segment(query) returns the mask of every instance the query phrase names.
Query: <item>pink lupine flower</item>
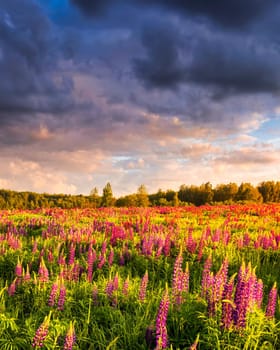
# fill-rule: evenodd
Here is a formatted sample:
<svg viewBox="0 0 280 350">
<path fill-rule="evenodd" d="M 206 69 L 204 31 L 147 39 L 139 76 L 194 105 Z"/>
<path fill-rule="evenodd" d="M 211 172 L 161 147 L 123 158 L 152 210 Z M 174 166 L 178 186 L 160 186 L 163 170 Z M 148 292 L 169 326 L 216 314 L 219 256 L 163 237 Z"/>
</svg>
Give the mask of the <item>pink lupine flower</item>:
<svg viewBox="0 0 280 350">
<path fill-rule="evenodd" d="M 168 344 L 168 340 L 167 327 L 166 322 L 167 324 L 167 320 L 169 305 L 169 298 L 168 291 L 166 290 L 163 295 L 159 308 L 156 321 L 156 349 L 154 350 L 159 350 L 167 348 Z"/>
<path fill-rule="evenodd" d="M 8 292 L 9 296 L 13 296 L 15 294 L 16 290 L 16 280 L 14 280 L 10 285 L 8 288 Z"/>
<path fill-rule="evenodd" d="M 274 284 L 270 291 L 268 298 L 268 303 L 266 309 L 266 316 L 271 318 L 274 317 L 276 307 L 277 299 L 277 292 L 276 283 L 274 283 Z"/>
<path fill-rule="evenodd" d="M 259 278 L 255 285 L 255 297 L 256 303 L 259 308 L 261 308 L 262 303 L 263 299 L 263 281 L 260 279 Z"/>
<path fill-rule="evenodd" d="M 29 265 L 27 265 L 26 268 L 26 270 L 23 276 L 23 280 L 26 281 L 30 281 L 31 278 L 29 269 Z"/>
<path fill-rule="evenodd" d="M 102 268 L 104 265 L 106 261 L 106 260 L 105 256 L 101 254 L 99 257 L 99 261 L 97 267 L 99 268 L 97 269 L 102 269 Z"/>
<path fill-rule="evenodd" d="M 19 258 L 17 264 L 15 268 L 15 273 L 16 277 L 21 278 L 23 273 L 22 263 L 19 261 Z"/>
<path fill-rule="evenodd" d="M 144 302 L 146 295 L 146 291 L 148 283 L 148 272 L 147 270 L 142 278 L 140 285 L 139 294 L 139 301 Z"/>
<path fill-rule="evenodd" d="M 49 273 L 47 268 L 44 262 L 44 261 L 42 257 L 40 264 L 38 272 L 39 277 L 39 281 L 44 282 L 48 282 L 49 278 Z"/>
<path fill-rule="evenodd" d="M 52 314 L 49 314 L 49 316 L 45 318 L 45 319 L 36 332 L 32 342 L 32 347 L 41 348 L 44 346 L 44 342 L 48 334 L 49 323 L 50 321 L 50 315 Z"/>
<path fill-rule="evenodd" d="M 70 321 L 70 325 L 67 333 L 65 338 L 63 350 L 72 350 L 76 340 L 76 337 L 73 323 L 71 322 Z"/>
<path fill-rule="evenodd" d="M 93 270 L 93 266 L 96 259 L 96 254 L 95 250 L 93 250 L 91 246 L 90 246 L 88 250 L 87 261 L 87 277 L 89 282 L 93 281 L 92 280 Z"/>
<path fill-rule="evenodd" d="M 104 256 L 106 252 L 107 246 L 107 242 L 105 241 L 107 240 L 103 241 L 101 248 L 101 255 L 103 255 Z"/>
</svg>

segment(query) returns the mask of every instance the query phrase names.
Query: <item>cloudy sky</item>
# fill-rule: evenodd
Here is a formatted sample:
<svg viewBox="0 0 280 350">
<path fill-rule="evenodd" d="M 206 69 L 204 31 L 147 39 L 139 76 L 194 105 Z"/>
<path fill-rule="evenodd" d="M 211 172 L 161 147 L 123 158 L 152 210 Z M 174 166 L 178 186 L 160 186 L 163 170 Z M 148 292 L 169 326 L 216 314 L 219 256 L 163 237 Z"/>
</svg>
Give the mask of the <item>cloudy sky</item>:
<svg viewBox="0 0 280 350">
<path fill-rule="evenodd" d="M 209 181 L 213 184 L 247 181 L 256 184 L 264 180 L 279 180 L 280 165 L 280 4 L 278 0 L 38 0 L 0 0 L 0 188 L 53 193 L 88 194 L 95 185 L 101 194 L 106 183 L 110 182 L 116 196 L 136 192 L 140 184 L 145 184 L 150 194 L 160 188 L 177 190 L 181 184 L 200 184 Z"/>
</svg>

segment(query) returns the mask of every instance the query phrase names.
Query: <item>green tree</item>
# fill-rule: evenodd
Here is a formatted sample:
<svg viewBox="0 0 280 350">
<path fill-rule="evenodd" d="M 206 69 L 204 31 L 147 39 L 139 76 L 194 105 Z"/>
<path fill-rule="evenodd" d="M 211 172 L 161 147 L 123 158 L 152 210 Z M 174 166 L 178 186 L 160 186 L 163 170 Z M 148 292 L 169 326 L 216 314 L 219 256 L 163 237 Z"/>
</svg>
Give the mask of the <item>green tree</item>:
<svg viewBox="0 0 280 350">
<path fill-rule="evenodd" d="M 101 206 L 104 207 L 109 207 L 114 206 L 115 200 L 113 196 L 113 193 L 112 188 L 110 183 L 109 181 L 103 189 L 103 193 L 101 201 Z"/>
<path fill-rule="evenodd" d="M 94 187 L 90 192 L 89 200 L 91 204 L 91 206 L 95 208 L 99 206 L 100 204 L 101 199 L 99 195 L 98 196 L 98 191 L 97 187 Z"/>
<path fill-rule="evenodd" d="M 150 204 L 148 194 L 145 185 L 141 184 L 138 189 L 137 192 L 136 197 L 137 195 L 137 206 L 142 207 L 148 207 L 149 205 Z"/>
<path fill-rule="evenodd" d="M 230 183 L 228 184 L 220 184 L 215 187 L 214 191 L 214 195 L 213 200 L 216 202 L 231 202 L 235 200 L 236 195 L 238 191 L 238 185 L 235 183 Z"/>
</svg>

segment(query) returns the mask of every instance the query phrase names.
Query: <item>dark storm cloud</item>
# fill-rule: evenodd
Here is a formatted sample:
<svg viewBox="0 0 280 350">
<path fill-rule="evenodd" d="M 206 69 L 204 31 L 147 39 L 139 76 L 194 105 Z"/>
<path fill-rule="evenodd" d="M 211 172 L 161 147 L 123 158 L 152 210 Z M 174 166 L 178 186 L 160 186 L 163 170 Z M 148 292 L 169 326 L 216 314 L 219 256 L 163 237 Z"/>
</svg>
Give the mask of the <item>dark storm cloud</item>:
<svg viewBox="0 0 280 350">
<path fill-rule="evenodd" d="M 148 26 L 142 30 L 142 44 L 146 50 L 147 58 L 136 58 L 133 63 L 133 66 L 136 76 L 149 87 L 160 87 L 164 88 L 167 87 L 171 89 L 177 87 L 177 85 L 185 80 L 185 70 L 180 61 L 178 52 L 180 43 L 179 42 L 180 40 L 178 34 L 170 25 L 167 27 L 161 24 L 159 25 Z"/>
<path fill-rule="evenodd" d="M 128 3 L 132 5 L 142 5 L 146 4 L 147 6 L 156 5 L 179 12 L 183 12 L 188 15 L 194 15 L 203 16 L 223 26 L 228 27 L 237 28 L 244 27 L 260 17 L 265 15 L 266 12 L 278 5 L 278 0 L 245 0 L 210 0 L 136 0 L 132 1 L 124 0 L 101 0 L 97 1 L 85 0 L 71 0 L 71 2 L 79 7 L 86 15 L 98 15 L 114 4 Z"/>
<path fill-rule="evenodd" d="M 236 37 L 227 35 L 217 40 L 208 41 L 204 39 L 198 42 L 193 51 L 193 57 L 192 62 L 188 68 L 188 80 L 197 83 L 204 85 L 211 85 L 220 89 L 216 92 L 222 96 L 231 93 L 247 93 L 270 92 L 278 92 L 280 88 L 280 53 L 271 45 L 264 43 L 258 43 L 256 39 L 248 39 L 240 37 Z"/>
<path fill-rule="evenodd" d="M 56 69 L 60 55 L 58 48 L 58 36 L 53 29 L 51 24 L 47 17 L 39 6 L 35 2 L 24 0 L 14 0 L 12 1 L 1 1 L 0 18 L 0 121 L 1 124 L 11 123 L 25 119 L 23 115 L 28 115 L 33 112 L 36 113 L 48 113 L 54 111 L 57 113 L 70 108 L 68 94 L 69 96 L 73 88 L 71 79 L 61 74 L 56 74 Z"/>
<path fill-rule="evenodd" d="M 171 22 L 166 21 L 164 26 L 160 23 L 155 22 L 153 26 L 142 28 L 142 43 L 146 56 L 134 59 L 132 64 L 136 77 L 148 87 L 171 90 L 183 84 L 194 84 L 198 86 L 211 87 L 211 93 L 214 98 L 221 98 L 232 94 L 249 93 L 278 93 L 280 88 L 280 51 L 275 42 L 262 39 L 249 33 L 221 32 L 215 29 L 205 31 L 199 29 L 195 32 L 195 23 L 185 25 L 185 32 L 189 29 L 192 35 L 181 33 L 179 28 L 174 28 Z"/>
</svg>

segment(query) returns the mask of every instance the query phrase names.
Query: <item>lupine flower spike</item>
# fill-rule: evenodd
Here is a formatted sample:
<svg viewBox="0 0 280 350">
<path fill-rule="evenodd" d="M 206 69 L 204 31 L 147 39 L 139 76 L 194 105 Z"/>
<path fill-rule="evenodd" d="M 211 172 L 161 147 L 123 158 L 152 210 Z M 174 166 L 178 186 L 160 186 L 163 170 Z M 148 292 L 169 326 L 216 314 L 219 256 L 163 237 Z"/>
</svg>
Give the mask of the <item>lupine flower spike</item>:
<svg viewBox="0 0 280 350">
<path fill-rule="evenodd" d="M 277 294 L 276 281 L 270 291 L 268 298 L 268 302 L 266 310 L 266 316 L 269 317 L 274 317 L 276 307 L 277 299 Z"/>
<path fill-rule="evenodd" d="M 32 347 L 35 348 L 42 348 L 44 345 L 44 341 L 45 341 L 48 334 L 48 329 L 49 327 L 51 312 L 44 320 L 43 322 L 37 330 L 33 339 L 32 343 Z"/>
<path fill-rule="evenodd" d="M 139 300 L 142 302 L 144 302 L 146 295 L 146 291 L 148 283 L 148 271 L 146 271 L 141 281 L 139 292 Z"/>
<path fill-rule="evenodd" d="M 70 321 L 70 325 L 67 333 L 65 338 L 63 350 L 72 350 L 75 343 L 76 337 L 74 328 L 74 324 L 71 322 Z"/>
<path fill-rule="evenodd" d="M 168 290 L 166 289 L 161 300 L 157 316 L 156 323 L 156 350 L 166 349 L 168 345 L 168 340 L 167 327 L 166 322 L 167 324 L 167 320 L 169 305 L 169 299 Z"/>
</svg>

